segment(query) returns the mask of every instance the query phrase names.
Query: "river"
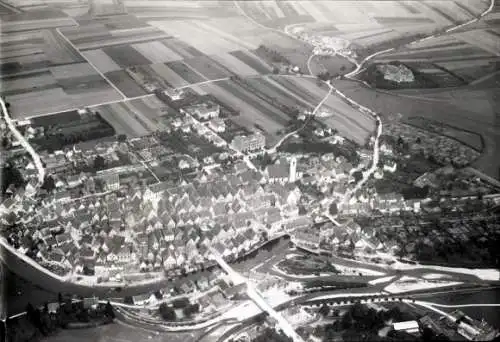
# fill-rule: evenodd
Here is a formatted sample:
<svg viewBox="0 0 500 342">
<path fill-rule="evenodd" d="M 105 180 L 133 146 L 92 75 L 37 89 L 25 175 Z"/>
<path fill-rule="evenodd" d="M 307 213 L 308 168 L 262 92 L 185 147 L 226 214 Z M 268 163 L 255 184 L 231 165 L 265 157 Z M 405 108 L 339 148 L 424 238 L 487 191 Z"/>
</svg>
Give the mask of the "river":
<svg viewBox="0 0 500 342">
<path fill-rule="evenodd" d="M 53 293 L 36 286 L 29 282 L 24 280 L 10 271 L 6 271 L 6 286 L 7 308 L 9 316 L 23 311 L 28 302 L 34 305 L 41 305 L 46 301 L 53 301 L 57 300 L 57 293 Z M 500 288 L 495 289 L 457 294 L 442 294 L 419 297 L 420 300 L 426 300 L 442 304 L 450 305 L 457 304 L 488 303 L 500 303 Z M 500 309 L 497 307 L 468 307 L 459 309 L 471 317 L 478 319 L 484 318 L 486 321 L 500 329 Z M 445 309 L 445 311 L 453 311 L 453 309 Z M 17 291 L 21 291 L 20 295 Z"/>
</svg>

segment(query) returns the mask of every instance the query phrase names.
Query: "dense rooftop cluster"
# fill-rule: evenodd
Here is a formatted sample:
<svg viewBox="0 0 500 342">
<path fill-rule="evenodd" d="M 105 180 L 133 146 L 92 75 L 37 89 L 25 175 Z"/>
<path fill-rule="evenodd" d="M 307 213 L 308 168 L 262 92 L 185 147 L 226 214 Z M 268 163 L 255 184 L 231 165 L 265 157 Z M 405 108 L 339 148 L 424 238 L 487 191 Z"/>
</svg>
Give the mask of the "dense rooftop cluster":
<svg viewBox="0 0 500 342">
<path fill-rule="evenodd" d="M 169 182 L 158 183 L 148 186 L 129 187 L 126 192 L 120 191 L 94 195 L 84 198 L 73 197 L 66 192 L 57 192 L 44 199 L 40 208 L 32 204 L 24 207 L 23 224 L 10 238 L 16 246 L 39 260 L 49 260 L 78 273 L 104 266 L 108 268 L 119 267 L 130 271 L 137 270 L 190 269 L 207 261 L 210 254 L 208 248 L 213 247 L 226 257 L 233 258 L 249 250 L 261 241 L 263 232 L 271 233 L 294 228 L 294 217 L 302 191 L 295 185 L 263 184 L 262 174 L 240 166 L 231 173 L 205 175 L 196 182 L 174 186 Z M 305 224 L 297 221 L 297 225 Z"/>
</svg>

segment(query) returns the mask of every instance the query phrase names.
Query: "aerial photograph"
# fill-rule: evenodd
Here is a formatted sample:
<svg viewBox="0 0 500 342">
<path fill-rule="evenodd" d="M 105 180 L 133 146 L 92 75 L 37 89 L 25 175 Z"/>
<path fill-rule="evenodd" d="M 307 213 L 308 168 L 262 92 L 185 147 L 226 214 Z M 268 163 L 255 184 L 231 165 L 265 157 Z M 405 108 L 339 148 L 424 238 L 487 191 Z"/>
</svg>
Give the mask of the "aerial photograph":
<svg viewBox="0 0 500 342">
<path fill-rule="evenodd" d="M 500 341 L 500 0 L 0 0 L 0 184 L 0 342 L 207 342 Z"/>
</svg>

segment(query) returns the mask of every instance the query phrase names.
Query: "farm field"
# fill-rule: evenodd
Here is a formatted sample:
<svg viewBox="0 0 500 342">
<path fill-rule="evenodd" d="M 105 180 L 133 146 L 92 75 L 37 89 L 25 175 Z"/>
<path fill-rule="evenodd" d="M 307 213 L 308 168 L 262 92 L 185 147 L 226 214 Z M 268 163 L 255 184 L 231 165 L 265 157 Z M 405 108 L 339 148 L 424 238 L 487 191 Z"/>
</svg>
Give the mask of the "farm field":
<svg viewBox="0 0 500 342">
<path fill-rule="evenodd" d="M 234 7 L 231 2 L 221 1 L 223 2 L 212 1 L 196 2 L 182 1 L 168 2 L 167 4 L 163 1 L 133 0 L 127 0 L 126 5 L 128 13 L 132 13 L 138 18 L 145 20 L 178 20 L 179 18 L 192 19 L 201 19 L 224 18 L 233 16 L 235 12 Z"/>
<path fill-rule="evenodd" d="M 317 119 L 329 127 L 337 130 L 343 136 L 363 146 L 375 129 L 375 120 L 368 114 L 361 113 L 353 108 L 340 97 L 333 94 L 327 99 L 324 105 L 317 111 L 320 112 L 324 109 L 332 114 L 327 117 L 321 117 Z"/>
<path fill-rule="evenodd" d="M 51 29 L 1 34 L 0 39 L 0 51 L 1 49 L 0 61 L 2 88 L 0 93 L 8 99 L 12 106 L 12 115 L 16 118 L 21 118 L 62 111 L 103 102 L 119 100 L 121 96 L 107 81 L 103 79 L 95 69 L 82 58 L 78 51 L 74 50 L 56 30 Z"/>
<path fill-rule="evenodd" d="M 151 128 L 149 120 L 145 120 L 133 111 L 136 110 L 130 102 L 120 102 L 111 104 L 99 106 L 92 108 L 96 111 L 114 128 L 117 134 L 124 134 L 130 137 L 137 137 L 145 135 L 154 130 Z"/>
<path fill-rule="evenodd" d="M 334 84 L 338 89 L 354 100 L 380 113 L 386 119 L 397 114 L 401 114 L 403 120 L 412 117 L 421 117 L 452 125 L 458 129 L 475 133 L 482 136 L 484 140 L 484 152 L 474 165 L 484 172 L 493 177 L 498 178 L 498 169 L 500 165 L 500 161 L 497 157 L 499 153 L 500 130 L 495 109 L 495 95 L 500 88 L 482 89 L 476 89 L 466 87 L 461 90 L 451 90 L 441 89 L 435 90 L 437 98 L 430 96 L 435 91 L 430 89 L 389 92 L 383 92 L 367 88 L 356 82 L 335 80 Z"/>
<path fill-rule="evenodd" d="M 336 129 L 343 136 L 359 144 L 363 145 L 375 128 L 375 122 L 372 117 L 367 114 L 362 113 L 354 109 L 347 103 L 338 96 L 331 94 L 317 113 L 327 112 L 328 116 L 320 115 L 317 120 L 321 121 L 329 127 Z M 314 78 L 276 77 L 277 80 L 280 79 L 279 83 L 299 96 L 302 92 L 308 99 L 315 107 L 326 95 L 329 89 L 324 86 L 320 87 Z M 317 96 L 315 99 L 312 94 Z"/>
<path fill-rule="evenodd" d="M 105 75 L 125 96 L 130 97 L 135 97 L 145 95 L 148 93 L 137 83 L 123 70 L 115 71 L 106 73 Z"/>
<path fill-rule="evenodd" d="M 43 8 L 33 11 L 28 11 L 17 13 L 12 13 L 12 12 L 2 15 L 2 33 L 4 34 L 8 33 L 21 32 L 32 30 L 50 29 L 60 27 L 76 26 L 77 24 L 74 20 L 62 11 L 54 8 Z M 2 10 L 7 7 L 2 6 Z"/>
<path fill-rule="evenodd" d="M 315 103 L 310 103 L 303 99 L 297 96 L 281 85 L 270 77 L 258 77 L 246 79 L 246 82 L 254 88 L 265 94 L 271 98 L 278 103 L 285 106 L 299 109 L 299 111 L 307 110 L 312 111 L 317 104 Z"/>
<path fill-rule="evenodd" d="M 489 3 L 478 0 L 474 2 L 461 0 L 459 1 L 437 1 L 415 2 L 389 1 L 380 2 L 362 1 L 320 1 L 288 2 L 284 3 L 279 1 L 238 1 L 239 6 L 250 17 L 261 24 L 276 29 L 282 29 L 296 25 L 304 27 L 309 33 L 330 35 L 335 32 L 337 36 L 343 37 L 363 46 L 372 46 L 411 34 L 432 32 L 433 30 L 469 20 L 488 7 Z"/>
<path fill-rule="evenodd" d="M 326 94 L 329 89 L 325 87 L 319 88 L 314 77 L 311 81 L 304 78 L 290 77 L 274 76 L 270 76 L 271 79 L 289 91 L 290 93 L 299 98 L 301 98 L 307 103 L 312 104 L 313 108 L 321 101 Z M 313 88 L 310 86 L 313 85 Z"/>
<path fill-rule="evenodd" d="M 159 77 L 167 82 L 176 88 L 191 84 L 183 78 L 173 70 L 166 64 L 163 64 L 152 64 L 150 67 Z M 187 65 L 185 69 L 188 69 Z"/>
<path fill-rule="evenodd" d="M 222 82 L 200 85 L 199 87 L 205 92 L 216 97 L 221 102 L 226 106 L 232 109 L 239 111 L 239 115 L 229 117 L 230 120 L 235 122 L 236 125 L 241 126 L 250 131 L 256 131 L 256 126 L 262 127 L 265 131 L 266 139 L 267 144 L 271 145 L 279 139 L 281 130 L 286 126 L 290 119 L 287 115 L 279 109 L 267 103 L 242 87 L 230 81 L 220 81 Z"/>
<path fill-rule="evenodd" d="M 190 59 L 185 60 L 185 64 L 189 66 L 199 74 L 203 75 L 207 80 L 225 78 L 234 74 L 224 66 L 217 62 L 213 59 L 208 56 L 201 56 Z"/>
<path fill-rule="evenodd" d="M 500 48 L 498 42 L 499 37 L 500 21 L 493 19 L 499 15 L 493 11 L 478 22 L 472 24 L 448 34 L 442 35 L 433 39 L 402 47 L 393 52 L 382 54 L 373 59 L 374 62 L 385 62 L 395 60 L 399 60 L 405 62 L 430 62 L 435 64 L 462 78 L 468 82 L 472 82 L 488 75 L 498 69 L 498 64 L 500 60 Z"/>
<path fill-rule="evenodd" d="M 160 119 L 161 116 L 165 115 L 167 109 L 164 103 L 159 99 L 153 95 L 144 98 L 131 100 L 124 103 L 132 110 L 139 114 L 143 122 L 147 123 L 149 130 L 154 131 L 161 128 L 162 122 Z"/>
<path fill-rule="evenodd" d="M 62 33 L 81 51 L 107 48 L 120 45 L 129 44 L 136 44 L 144 42 L 167 38 L 168 34 L 142 21 L 131 15 L 123 16 L 111 16 L 102 18 L 98 22 L 91 20 L 80 20 L 79 26 L 61 29 Z"/>
<path fill-rule="evenodd" d="M 301 113 L 305 110 L 312 110 L 326 95 L 329 89 L 324 86 L 319 86 L 316 79 L 303 77 L 270 76 L 265 78 L 248 79 L 246 82 L 253 88 L 252 93 L 257 93 L 260 91 L 270 98 L 274 105 L 279 107 L 284 106 L 292 108 L 297 108 Z M 375 128 L 375 123 L 372 117 L 357 111 L 339 97 L 331 94 L 318 113 L 324 111 L 330 114 L 328 117 L 317 118 L 329 127 L 337 129 L 341 135 L 359 144 L 363 145 Z M 292 120 L 292 116 L 284 119 Z M 263 108 L 261 112 L 268 113 Z M 257 123 L 263 127 L 269 126 Z M 275 121 L 280 121 L 277 116 Z M 245 115 L 243 111 L 241 115 Z"/>
</svg>

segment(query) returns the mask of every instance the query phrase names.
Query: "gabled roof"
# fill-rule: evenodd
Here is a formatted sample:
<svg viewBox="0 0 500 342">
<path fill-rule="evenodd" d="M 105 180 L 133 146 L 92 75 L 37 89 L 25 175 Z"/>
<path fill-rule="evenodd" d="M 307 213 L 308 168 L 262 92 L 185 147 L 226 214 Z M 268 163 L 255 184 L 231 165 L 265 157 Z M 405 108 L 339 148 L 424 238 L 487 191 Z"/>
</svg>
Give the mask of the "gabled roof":
<svg viewBox="0 0 500 342">
<path fill-rule="evenodd" d="M 267 172 L 270 179 L 279 179 L 288 178 L 289 174 L 289 165 L 285 164 L 272 164 L 274 165 L 269 165 L 267 168 Z"/>
</svg>

